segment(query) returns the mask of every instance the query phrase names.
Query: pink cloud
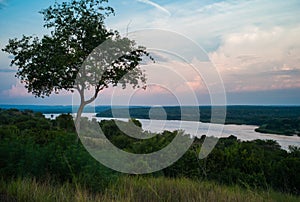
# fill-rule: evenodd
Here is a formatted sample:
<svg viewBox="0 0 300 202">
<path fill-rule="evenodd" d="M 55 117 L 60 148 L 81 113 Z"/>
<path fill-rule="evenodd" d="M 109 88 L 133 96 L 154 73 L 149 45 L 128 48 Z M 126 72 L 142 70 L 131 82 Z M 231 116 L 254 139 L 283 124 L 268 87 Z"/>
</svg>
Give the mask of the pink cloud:
<svg viewBox="0 0 300 202">
<path fill-rule="evenodd" d="M 227 91 L 232 92 L 255 91 L 270 90 L 294 88 L 300 88 L 300 43 L 298 35 L 300 34 L 300 26 L 291 28 L 285 27 L 272 27 L 267 29 L 263 29 L 255 27 L 249 27 L 240 32 L 229 34 L 223 38 L 222 44 L 216 51 L 209 53 L 210 58 L 214 63 L 222 75 Z"/>
<path fill-rule="evenodd" d="M 14 85 L 12 85 L 10 89 L 4 91 L 3 94 L 10 97 L 33 97 L 34 95 L 30 93 L 28 93 L 27 88 L 26 90 L 25 85 L 19 82 L 18 82 Z M 72 93 L 64 90 L 63 90 L 56 94 L 56 96 L 68 96 L 72 95 Z M 53 94 L 54 96 L 54 93 Z"/>
<path fill-rule="evenodd" d="M 6 95 L 10 97 L 28 97 L 32 96 L 27 90 L 24 85 L 18 82 L 14 85 L 12 85 L 11 89 L 4 91 L 4 95 Z"/>
</svg>

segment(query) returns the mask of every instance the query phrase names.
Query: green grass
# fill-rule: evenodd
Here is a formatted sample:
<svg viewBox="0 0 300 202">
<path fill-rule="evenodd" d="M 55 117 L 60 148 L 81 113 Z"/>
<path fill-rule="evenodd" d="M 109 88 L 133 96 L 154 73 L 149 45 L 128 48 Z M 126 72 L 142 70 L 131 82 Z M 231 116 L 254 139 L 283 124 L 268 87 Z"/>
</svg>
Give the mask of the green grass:
<svg viewBox="0 0 300 202">
<path fill-rule="evenodd" d="M 117 182 L 110 186 L 107 190 L 102 193 L 91 193 L 85 189 L 68 183 L 60 185 L 54 185 L 49 181 L 39 182 L 34 179 L 18 179 L 7 182 L 3 180 L 0 181 L 0 201 L 45 201 L 76 201 L 80 202 L 99 201 L 126 201 L 150 201 L 223 201 L 251 201 L 255 202 L 260 201 L 288 201 L 294 202 L 300 201 L 299 197 L 289 195 L 275 192 L 274 191 L 262 192 L 250 190 L 246 190 L 236 186 L 224 186 L 211 182 L 201 182 L 183 178 L 179 179 L 157 178 L 135 177 L 121 177 Z"/>
</svg>

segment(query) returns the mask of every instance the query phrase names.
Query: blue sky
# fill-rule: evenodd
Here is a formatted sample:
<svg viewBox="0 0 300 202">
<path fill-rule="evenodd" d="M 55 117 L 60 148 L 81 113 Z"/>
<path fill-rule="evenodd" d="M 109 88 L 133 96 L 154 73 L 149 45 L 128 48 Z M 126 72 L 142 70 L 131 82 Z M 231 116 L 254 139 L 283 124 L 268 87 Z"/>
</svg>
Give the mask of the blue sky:
<svg viewBox="0 0 300 202">
<path fill-rule="evenodd" d="M 276 0 L 272 1 L 266 0 L 227 0 L 223 1 L 203 0 L 191 0 L 187 1 L 171 0 L 154 1 L 144 0 L 111 0 L 108 4 L 115 9 L 116 15 L 106 19 L 107 28 L 116 29 L 123 33 L 152 28 L 167 30 L 178 33 L 194 41 L 202 47 L 222 77 L 226 91 L 228 104 L 292 104 L 300 105 L 300 0 Z M 54 0 L 32 0 L 28 1 L 14 0 L 0 0 L 0 48 L 4 47 L 9 38 L 20 37 L 24 34 L 41 36 L 48 32 L 43 27 L 43 18 L 38 12 L 54 3 Z M 0 52 L 0 104 L 72 104 L 72 96 L 64 92 L 60 95 L 56 95 L 46 99 L 35 98 L 31 95 L 26 93 L 26 89 L 14 78 L 15 70 L 9 66 L 10 59 L 7 54 Z M 137 95 L 136 102 L 151 104 L 177 104 L 174 100 L 167 98 L 166 92 L 152 90 L 156 93 Z M 187 76 L 188 80 L 186 83 L 194 89 L 200 104 L 209 104 L 209 97 L 203 89 L 203 81 L 196 76 L 192 74 Z M 109 104 L 112 93 L 108 91 L 103 93 L 100 104 Z M 183 64 L 178 61 L 170 61 L 171 65 L 184 68 Z M 170 77 L 170 83 L 174 82 Z"/>
</svg>

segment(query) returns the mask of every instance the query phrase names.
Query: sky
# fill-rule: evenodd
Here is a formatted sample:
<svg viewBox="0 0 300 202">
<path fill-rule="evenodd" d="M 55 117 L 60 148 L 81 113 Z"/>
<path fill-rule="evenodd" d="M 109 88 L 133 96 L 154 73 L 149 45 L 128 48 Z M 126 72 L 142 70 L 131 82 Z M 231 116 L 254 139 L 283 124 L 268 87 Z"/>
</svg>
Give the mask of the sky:
<svg viewBox="0 0 300 202">
<path fill-rule="evenodd" d="M 214 68 L 215 80 L 219 76 L 218 85 L 222 85 L 219 89 L 224 88 L 226 96 L 226 103 L 230 105 L 300 105 L 300 0 L 294 0 L 198 0 L 152 0 L 110 0 L 108 4 L 115 9 L 115 16 L 111 16 L 105 20 L 107 28 L 117 30 L 123 35 L 137 37 L 139 41 L 146 43 L 151 37 L 156 39 L 151 45 L 153 49 L 153 55 L 159 59 L 158 64 L 148 67 L 151 82 L 158 85 L 150 85 L 146 91 L 128 89 L 124 91 L 120 90 L 108 89 L 101 93 L 98 103 L 105 105 L 112 103 L 117 104 L 129 103 L 133 105 L 209 105 L 216 92 L 210 91 L 213 85 L 213 79 L 209 79 L 204 75 L 209 75 L 204 68 L 199 72 L 190 67 L 201 54 L 205 54 L 210 62 L 196 61 L 207 69 Z M 9 38 L 20 38 L 23 34 L 41 36 L 49 32 L 43 28 L 43 16 L 37 12 L 53 4 L 55 0 L 32 0 L 28 1 L 16 0 L 0 0 L 0 49 L 7 44 Z M 35 97 L 27 92 L 23 85 L 14 76 L 17 68 L 8 66 L 12 57 L 0 51 L 0 104 L 20 104 L 71 105 L 73 101 L 72 94 L 66 92 L 43 99 Z M 166 47 L 167 40 L 169 49 L 167 55 L 163 50 L 157 51 L 158 47 Z M 191 48 L 190 42 L 202 49 Z M 162 33 L 169 33 L 169 37 L 164 38 Z M 176 57 L 169 52 L 182 54 Z M 158 30 L 155 35 L 150 29 Z M 176 36 L 183 36 L 179 41 Z M 133 32 L 140 33 L 129 35 Z"/>
</svg>

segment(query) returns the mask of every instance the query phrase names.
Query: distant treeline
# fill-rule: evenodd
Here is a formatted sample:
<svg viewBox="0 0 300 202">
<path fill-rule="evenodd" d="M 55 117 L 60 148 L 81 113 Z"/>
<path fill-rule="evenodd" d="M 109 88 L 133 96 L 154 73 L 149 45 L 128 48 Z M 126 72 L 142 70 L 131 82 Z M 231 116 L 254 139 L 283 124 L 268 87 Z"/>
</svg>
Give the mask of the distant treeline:
<svg viewBox="0 0 300 202">
<path fill-rule="evenodd" d="M 64 114 L 76 112 L 78 106 L 66 105 L 67 106 L 61 105 L 0 105 L 0 108 L 5 109 L 10 109 L 27 110 L 31 110 L 34 112 L 40 112 L 44 114 L 59 114 L 66 113 Z M 87 106 L 84 111 L 86 113 L 95 113 L 104 111 L 110 109 L 110 106 L 98 106 L 94 107 L 90 106 Z"/>
<path fill-rule="evenodd" d="M 92 191 L 105 191 L 107 186 L 118 182 L 118 177 L 126 175 L 114 171 L 100 164 L 89 154 L 81 143 L 77 141 L 73 120 L 70 115 L 62 114 L 54 120 L 46 119 L 41 112 L 11 110 L 0 110 L 0 178 L 8 181 L 13 178 L 26 177 L 40 179 L 51 179 L 55 182 L 69 182 L 81 185 Z M 187 178 L 198 180 L 212 180 L 221 184 L 238 185 L 242 187 L 263 190 L 273 189 L 294 194 L 300 194 L 300 148 L 290 146 L 289 151 L 282 150 L 277 142 L 270 140 L 259 140 L 243 142 L 232 136 L 220 139 L 217 145 L 207 158 L 203 159 L 198 158 L 205 136 L 195 140 L 187 152 L 173 165 L 158 172 L 147 175 L 152 177 Z M 107 139 L 119 148 L 125 151 L 138 154 L 156 152 L 169 144 L 178 133 L 166 131 L 144 140 L 130 137 L 120 130 L 114 121 L 105 120 L 99 123 Z M 98 148 L 102 142 L 91 134 L 85 134 L 90 144 Z M 149 135 L 149 132 L 142 131 L 140 121 L 130 119 L 139 129 L 140 135 Z M 88 124 L 94 122 L 83 119 L 83 124 Z M 147 162 L 142 162 L 144 167 L 147 167 Z"/>
<path fill-rule="evenodd" d="M 226 106 L 226 115 L 225 124 L 238 124 L 255 125 L 259 126 L 256 130 L 257 132 L 278 134 L 287 135 L 300 135 L 300 106 Z M 214 110 L 215 115 L 214 120 L 211 120 L 212 107 L 207 106 L 201 107 L 165 107 L 161 108 L 141 107 L 119 108 L 113 110 L 109 109 L 98 113 L 97 117 L 133 118 L 142 119 L 154 119 L 179 120 L 196 121 L 207 122 L 222 123 L 222 120 L 225 107 L 215 107 Z M 219 113 L 221 116 L 217 117 Z"/>
</svg>

